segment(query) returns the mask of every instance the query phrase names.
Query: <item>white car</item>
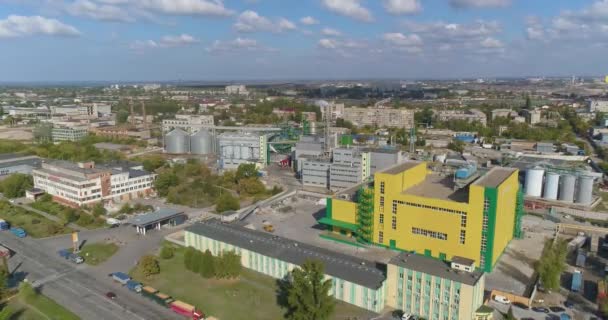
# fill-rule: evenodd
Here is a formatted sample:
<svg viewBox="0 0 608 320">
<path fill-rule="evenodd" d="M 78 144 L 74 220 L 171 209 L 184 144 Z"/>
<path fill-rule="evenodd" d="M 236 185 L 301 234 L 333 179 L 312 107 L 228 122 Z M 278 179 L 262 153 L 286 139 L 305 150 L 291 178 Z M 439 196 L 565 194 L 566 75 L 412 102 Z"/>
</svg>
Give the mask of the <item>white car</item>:
<svg viewBox="0 0 608 320">
<path fill-rule="evenodd" d="M 501 303 L 506 304 L 510 304 L 511 302 L 507 297 L 500 295 L 495 295 L 493 299 L 498 302 Z"/>
<path fill-rule="evenodd" d="M 416 320 L 418 319 L 415 315 L 407 314 L 406 313 L 402 315 L 401 320 Z"/>
</svg>

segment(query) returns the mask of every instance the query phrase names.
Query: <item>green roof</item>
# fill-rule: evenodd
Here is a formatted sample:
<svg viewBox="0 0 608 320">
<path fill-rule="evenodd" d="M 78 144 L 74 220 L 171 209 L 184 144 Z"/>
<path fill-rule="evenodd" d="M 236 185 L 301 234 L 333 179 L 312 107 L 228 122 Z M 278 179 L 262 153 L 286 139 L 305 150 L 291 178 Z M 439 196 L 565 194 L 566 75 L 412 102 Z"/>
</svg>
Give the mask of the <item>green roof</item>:
<svg viewBox="0 0 608 320">
<path fill-rule="evenodd" d="M 356 232 L 359 228 L 358 224 L 354 224 L 332 219 L 327 217 L 322 217 L 318 222 L 325 225 L 329 225 Z"/>
<path fill-rule="evenodd" d="M 484 305 L 481 305 L 476 311 L 477 314 L 486 314 L 493 313 L 494 311 L 494 309 L 488 306 Z"/>
</svg>

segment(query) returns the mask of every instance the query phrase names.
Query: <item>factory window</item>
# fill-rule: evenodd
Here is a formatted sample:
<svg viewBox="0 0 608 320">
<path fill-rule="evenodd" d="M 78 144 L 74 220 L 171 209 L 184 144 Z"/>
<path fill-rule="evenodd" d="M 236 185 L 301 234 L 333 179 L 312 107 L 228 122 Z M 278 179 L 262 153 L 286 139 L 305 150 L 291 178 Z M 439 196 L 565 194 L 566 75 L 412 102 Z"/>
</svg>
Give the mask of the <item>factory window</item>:
<svg viewBox="0 0 608 320">
<path fill-rule="evenodd" d="M 379 243 L 383 243 L 383 232 L 381 231 L 379 231 L 378 237 L 378 241 Z"/>
<path fill-rule="evenodd" d="M 379 223 L 382 224 L 384 223 L 384 214 L 380 214 L 379 217 Z"/>
<path fill-rule="evenodd" d="M 383 194 L 384 194 L 385 190 L 385 184 L 384 182 L 380 182 L 380 193 Z"/>
<path fill-rule="evenodd" d="M 482 210 L 487 211 L 489 210 L 490 203 L 490 200 L 487 198 L 485 198 L 484 201 L 484 209 Z"/>
<path fill-rule="evenodd" d="M 465 215 L 461 215 L 461 226 L 462 228 L 466 228 L 467 222 L 467 216 Z"/>
<path fill-rule="evenodd" d="M 392 206 L 392 213 L 395 214 L 396 214 L 397 210 L 397 201 L 393 201 Z"/>
<path fill-rule="evenodd" d="M 383 208 L 384 206 L 384 196 L 380 196 L 380 207 Z"/>
<path fill-rule="evenodd" d="M 396 230 L 397 225 L 397 221 L 396 216 L 392 216 L 392 229 L 395 230 Z"/>
<path fill-rule="evenodd" d="M 459 238 L 460 244 L 465 244 L 466 231 L 465 230 L 461 230 L 460 233 L 460 240 Z"/>
<path fill-rule="evenodd" d="M 441 240 L 447 240 L 447 234 L 439 232 L 413 227 L 412 228 L 412 233 L 417 235 L 421 235 L 424 236 Z"/>
</svg>

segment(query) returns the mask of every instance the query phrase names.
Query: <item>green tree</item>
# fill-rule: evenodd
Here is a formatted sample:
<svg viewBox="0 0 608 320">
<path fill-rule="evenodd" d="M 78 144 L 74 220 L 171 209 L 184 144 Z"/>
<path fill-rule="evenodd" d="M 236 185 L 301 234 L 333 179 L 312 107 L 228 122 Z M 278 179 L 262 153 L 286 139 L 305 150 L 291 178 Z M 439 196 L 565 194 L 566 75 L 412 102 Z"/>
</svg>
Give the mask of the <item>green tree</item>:
<svg viewBox="0 0 608 320">
<path fill-rule="evenodd" d="M 123 124 L 127 122 L 129 116 L 129 112 L 125 110 L 119 110 L 116 115 L 116 122 L 119 124 Z"/>
<path fill-rule="evenodd" d="M 169 188 L 177 184 L 178 182 L 178 178 L 176 174 L 171 171 L 166 171 L 159 174 L 154 182 L 155 188 L 159 195 L 163 197 L 169 193 Z"/>
<path fill-rule="evenodd" d="M 185 252 L 184 257 L 184 264 L 187 270 L 193 271 L 192 264 L 194 257 L 196 253 L 196 249 L 192 248 L 193 247 L 188 247 Z"/>
<path fill-rule="evenodd" d="M 239 181 L 244 178 L 258 177 L 258 171 L 255 164 L 240 164 L 237 169 L 236 176 L 236 180 Z"/>
<path fill-rule="evenodd" d="M 548 290 L 557 290 L 560 286 L 560 276 L 565 269 L 565 265 L 567 252 L 567 243 L 562 239 L 554 241 L 550 240 L 546 240 L 540 260 L 536 264 L 536 270 L 538 273 L 543 286 Z"/>
<path fill-rule="evenodd" d="M 25 196 L 25 191 L 33 187 L 33 180 L 32 176 L 24 174 L 19 173 L 15 173 L 10 175 L 6 178 L 0 182 L 0 192 L 3 192 L 4 196 L 8 198 L 16 198 Z"/>
<path fill-rule="evenodd" d="M 257 195 L 265 193 L 266 189 L 262 182 L 256 177 L 250 177 L 239 180 L 238 185 L 238 189 L 239 193 L 246 195 Z"/>
<path fill-rule="evenodd" d="M 200 271 L 200 275 L 205 278 L 211 278 L 215 276 L 216 275 L 215 264 L 215 258 L 209 250 L 207 250 L 203 253 L 202 258 Z"/>
<path fill-rule="evenodd" d="M 325 280 L 324 267 L 321 261 L 310 260 L 303 263 L 302 267 L 294 269 L 291 273 L 292 282 L 287 289 L 287 304 L 289 309 L 288 318 L 294 320 L 329 320 L 334 312 L 335 302 L 330 295 L 330 291 L 332 286 L 331 280 Z"/>
<path fill-rule="evenodd" d="M 97 217 L 101 216 L 106 215 L 107 211 L 104 207 L 102 203 L 98 203 L 94 205 L 91 212 L 92 212 L 93 216 Z"/>
<path fill-rule="evenodd" d="M 138 268 L 139 270 L 144 276 L 149 277 L 156 274 L 160 273 L 160 266 L 155 256 L 151 255 L 143 255 L 145 256 L 141 257 L 138 263 Z"/>
<path fill-rule="evenodd" d="M 163 246 L 160 253 L 160 257 L 165 260 L 173 258 L 174 254 L 174 248 L 170 246 L 164 245 L 166 246 Z"/>
<path fill-rule="evenodd" d="M 215 273 L 217 278 L 225 278 L 229 279 L 236 278 L 240 275 L 242 269 L 241 260 L 241 256 L 237 254 L 233 251 L 224 251 L 221 256 L 216 258 L 216 268 Z"/>
<path fill-rule="evenodd" d="M 158 155 L 152 155 L 145 157 L 144 160 L 143 159 L 142 164 L 145 170 L 148 171 L 152 172 L 165 165 L 165 160 L 162 156 Z"/>
<path fill-rule="evenodd" d="M 201 274 L 202 264 L 202 257 L 203 255 L 201 251 L 195 250 L 195 251 L 192 258 L 192 267 L 191 271 L 197 273 Z"/>
<path fill-rule="evenodd" d="M 459 140 L 455 139 L 447 145 L 448 149 L 458 152 L 462 153 L 464 150 L 464 142 L 463 142 Z"/>
<path fill-rule="evenodd" d="M 216 204 L 216 212 L 221 213 L 226 212 L 224 211 L 236 210 L 240 209 L 240 203 L 238 198 L 234 197 L 231 193 L 227 192 L 223 192 L 218 198 Z"/>
</svg>

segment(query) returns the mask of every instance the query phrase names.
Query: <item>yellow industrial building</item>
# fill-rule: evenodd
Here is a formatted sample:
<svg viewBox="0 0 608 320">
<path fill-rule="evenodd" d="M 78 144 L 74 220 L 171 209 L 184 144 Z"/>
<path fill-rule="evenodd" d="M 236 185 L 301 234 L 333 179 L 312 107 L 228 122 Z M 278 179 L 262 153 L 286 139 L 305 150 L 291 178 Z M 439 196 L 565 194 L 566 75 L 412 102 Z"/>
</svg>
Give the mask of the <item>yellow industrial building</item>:
<svg viewBox="0 0 608 320">
<path fill-rule="evenodd" d="M 512 238 L 519 235 L 522 211 L 517 168 L 495 167 L 484 173 L 475 172 L 459 180 L 453 175 L 445 175 L 434 173 L 427 168 L 427 162 L 413 162 L 404 163 L 375 174 L 372 183 L 345 191 L 328 200 L 326 214 L 320 221 L 335 232 L 356 238 L 360 242 L 369 243 L 449 261 L 457 257 L 473 260 L 475 268 L 489 273 Z"/>
</svg>

